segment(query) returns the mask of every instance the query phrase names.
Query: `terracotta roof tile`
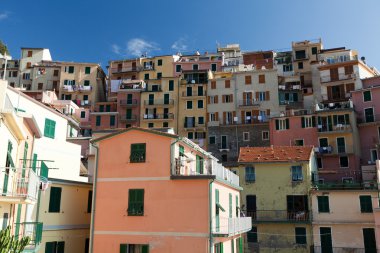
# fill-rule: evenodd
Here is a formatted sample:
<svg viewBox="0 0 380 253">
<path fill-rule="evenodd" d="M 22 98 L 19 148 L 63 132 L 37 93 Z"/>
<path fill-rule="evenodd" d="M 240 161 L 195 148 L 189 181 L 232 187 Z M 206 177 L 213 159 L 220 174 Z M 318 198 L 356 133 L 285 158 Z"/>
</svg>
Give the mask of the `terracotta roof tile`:
<svg viewBox="0 0 380 253">
<path fill-rule="evenodd" d="M 310 155 L 313 149 L 313 146 L 271 146 L 269 147 L 241 147 L 240 150 L 238 162 L 246 163 L 247 162 L 258 162 L 263 163 L 261 162 L 267 163 L 274 162 L 303 161 L 307 161 L 310 159 Z"/>
</svg>

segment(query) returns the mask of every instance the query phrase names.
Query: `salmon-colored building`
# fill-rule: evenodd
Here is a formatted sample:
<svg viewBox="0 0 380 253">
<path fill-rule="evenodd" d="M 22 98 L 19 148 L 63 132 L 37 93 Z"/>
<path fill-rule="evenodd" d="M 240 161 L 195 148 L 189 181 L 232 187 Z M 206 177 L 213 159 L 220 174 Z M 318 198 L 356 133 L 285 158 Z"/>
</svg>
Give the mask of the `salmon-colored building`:
<svg viewBox="0 0 380 253">
<path fill-rule="evenodd" d="M 166 253 L 173 252 L 190 253 L 199 252 L 216 253 L 243 252 L 243 239 L 242 234 L 250 230 L 252 225 L 251 217 L 240 217 L 240 192 L 239 177 L 218 163 L 217 159 L 186 138 L 180 137 L 176 135 L 152 130 L 132 127 L 127 129 L 95 139 L 93 143 L 97 150 L 97 167 L 94 191 L 94 207 L 91 240 L 91 252 Z"/>
</svg>

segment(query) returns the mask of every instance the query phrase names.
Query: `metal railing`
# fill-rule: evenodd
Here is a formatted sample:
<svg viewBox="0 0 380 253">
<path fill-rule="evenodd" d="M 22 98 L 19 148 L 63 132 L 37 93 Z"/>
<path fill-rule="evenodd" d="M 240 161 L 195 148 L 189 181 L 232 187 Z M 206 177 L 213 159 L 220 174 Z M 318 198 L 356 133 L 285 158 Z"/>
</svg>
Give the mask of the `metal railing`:
<svg viewBox="0 0 380 253">
<path fill-rule="evenodd" d="M 206 96 L 206 91 L 199 92 L 197 91 L 193 91 L 189 93 L 190 92 L 184 91 L 182 93 L 182 97 L 193 97 Z"/>
<path fill-rule="evenodd" d="M 321 83 L 333 82 L 338 81 L 352 79 L 357 77 L 357 75 L 353 73 L 351 74 L 338 74 L 338 76 L 332 76 L 330 75 L 326 76 L 322 76 L 320 77 Z"/>
<path fill-rule="evenodd" d="M 256 99 L 246 99 L 244 100 L 240 100 L 238 104 L 240 107 L 249 106 L 259 106 L 261 101 L 257 101 Z"/>
<path fill-rule="evenodd" d="M 20 231 L 21 231 L 18 236 L 19 239 L 27 236 L 31 238 L 30 242 L 29 243 L 25 248 L 26 250 L 35 248 L 35 247 L 41 243 L 42 239 L 43 223 L 41 222 L 22 222 L 24 223 L 19 223 L 20 227 Z"/>
<path fill-rule="evenodd" d="M 130 115 L 126 116 L 120 116 L 120 121 L 129 121 L 127 122 L 132 121 L 136 121 L 138 117 L 136 116 L 138 115 Z"/>
<path fill-rule="evenodd" d="M 174 114 L 172 113 L 164 113 L 162 114 L 144 114 L 143 120 L 144 118 L 144 120 L 159 119 L 174 119 Z"/>
<path fill-rule="evenodd" d="M 134 106 L 138 105 L 138 100 L 136 99 L 122 99 L 124 100 L 120 100 L 120 106 Z"/>
<path fill-rule="evenodd" d="M 152 85 L 151 83 L 151 85 L 147 85 L 145 91 L 148 92 L 161 92 L 162 90 L 161 85 L 156 84 Z M 153 87 L 154 86 L 154 89 Z"/>
<path fill-rule="evenodd" d="M 248 217 L 252 217 L 253 222 L 257 221 L 266 222 L 287 222 L 285 221 L 292 222 L 306 222 L 310 221 L 310 215 L 309 211 L 303 210 L 304 211 L 299 211 L 277 210 L 257 210 L 255 211 L 247 211 L 246 214 Z"/>
<path fill-rule="evenodd" d="M 17 169 L 8 167 L 0 168 L 0 176 L 2 179 L 2 184 L 0 184 L 0 194 L 5 197 L 16 198 L 23 198 L 27 199 L 31 201 L 36 201 L 38 197 L 39 186 L 40 184 L 40 180 L 36 173 L 32 169 L 26 168 L 28 169 L 20 169 L 22 168 Z"/>
<path fill-rule="evenodd" d="M 213 220 L 213 225 L 212 232 L 214 235 L 225 236 L 231 236 L 248 232 L 252 229 L 252 221 L 251 217 L 237 217 L 233 218 L 219 217 L 220 218 L 214 217 Z"/>
<path fill-rule="evenodd" d="M 374 248 L 360 248 L 342 247 L 331 247 L 315 246 L 313 247 L 314 251 L 313 253 L 376 253 L 378 249 Z"/>
<path fill-rule="evenodd" d="M 378 185 L 377 182 L 352 182 L 346 181 L 348 182 L 332 182 L 318 183 L 314 183 L 313 185 L 314 189 L 319 190 L 325 190 L 344 189 L 353 189 L 362 190 L 367 189 L 371 190 L 378 189 Z"/>
<path fill-rule="evenodd" d="M 316 111 L 327 111 L 334 110 L 349 109 L 353 109 L 354 107 L 352 102 L 348 101 L 344 102 L 340 102 L 324 103 L 323 104 L 321 103 L 316 105 Z"/>
<path fill-rule="evenodd" d="M 319 61 L 324 61 L 323 65 L 333 64 L 342 62 L 346 62 L 356 60 L 358 60 L 358 57 L 356 56 L 345 55 L 330 57 L 332 56 L 327 56 L 323 57 L 323 55 L 319 55 Z"/>
<path fill-rule="evenodd" d="M 124 67 L 120 68 L 111 68 L 111 73 L 116 73 L 131 72 L 139 71 L 142 68 L 140 67 Z"/>
<path fill-rule="evenodd" d="M 155 99 L 151 100 L 146 100 L 144 101 L 144 105 L 172 105 L 174 104 L 174 100 L 172 99 Z"/>
</svg>

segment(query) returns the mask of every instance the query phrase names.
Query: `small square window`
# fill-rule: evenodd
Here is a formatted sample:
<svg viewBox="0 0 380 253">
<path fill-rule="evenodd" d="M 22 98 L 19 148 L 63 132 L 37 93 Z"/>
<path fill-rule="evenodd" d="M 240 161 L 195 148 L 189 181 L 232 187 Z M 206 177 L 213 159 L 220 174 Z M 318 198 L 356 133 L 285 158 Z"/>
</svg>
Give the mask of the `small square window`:
<svg viewBox="0 0 380 253">
<path fill-rule="evenodd" d="M 298 62 L 298 69 L 303 69 L 303 62 Z"/>
<path fill-rule="evenodd" d="M 203 100 L 198 100 L 197 102 L 198 108 L 202 109 L 203 107 L 203 103 L 204 105 Z"/>
<path fill-rule="evenodd" d="M 198 70 L 198 66 L 199 68 L 198 64 L 193 64 L 193 70 Z"/>
<path fill-rule="evenodd" d="M 269 131 L 262 131 L 262 140 L 269 140 Z"/>
<path fill-rule="evenodd" d="M 148 123 L 148 128 L 153 128 L 154 127 L 154 123 Z"/>
<path fill-rule="evenodd" d="M 243 132 L 243 141 L 249 141 L 250 139 L 250 133 L 248 132 Z"/>
<path fill-rule="evenodd" d="M 133 163 L 140 163 L 145 162 L 146 156 L 146 144 L 144 143 L 138 143 L 136 144 L 131 144 L 130 162 Z"/>
<path fill-rule="evenodd" d="M 145 73 L 147 74 L 144 74 L 144 80 L 149 80 L 149 73 Z"/>
<path fill-rule="evenodd" d="M 294 141 L 294 145 L 297 146 L 304 146 L 304 140 L 302 139 L 298 139 Z"/>
<path fill-rule="evenodd" d="M 349 166 L 349 160 L 347 156 L 340 156 L 340 167 L 343 168 L 348 168 Z"/>
<path fill-rule="evenodd" d="M 188 109 L 192 109 L 193 107 L 192 101 L 187 101 L 186 106 L 187 104 L 186 108 Z"/>
<path fill-rule="evenodd" d="M 163 60 L 162 59 L 158 59 L 157 64 L 157 66 L 162 66 Z"/>
<path fill-rule="evenodd" d="M 85 67 L 85 74 L 90 74 L 91 72 L 91 67 Z"/>
<path fill-rule="evenodd" d="M 181 65 L 176 65 L 176 70 L 177 74 L 179 72 L 181 72 Z"/>
<path fill-rule="evenodd" d="M 217 71 L 217 64 L 211 64 L 211 71 L 213 72 Z"/>
<path fill-rule="evenodd" d="M 188 139 L 193 139 L 194 137 L 194 133 L 192 132 L 188 132 Z"/>
<path fill-rule="evenodd" d="M 163 127 L 166 128 L 168 127 L 168 122 L 163 122 Z"/>
<path fill-rule="evenodd" d="M 318 52 L 318 48 L 316 47 L 312 47 L 312 55 L 316 55 Z"/>
<path fill-rule="evenodd" d="M 86 114 L 86 112 L 85 111 L 81 111 L 80 116 L 81 118 L 85 118 Z"/>
<path fill-rule="evenodd" d="M 161 79 L 162 78 L 162 74 L 163 73 L 159 72 L 157 74 L 157 79 Z"/>
<path fill-rule="evenodd" d="M 204 123 L 204 117 L 198 117 L 198 124 L 203 125 Z"/>
<path fill-rule="evenodd" d="M 367 102 L 372 100 L 371 91 L 364 91 L 363 94 L 363 98 L 364 102 Z"/>
<path fill-rule="evenodd" d="M 68 69 L 68 73 L 74 73 L 74 66 L 69 66 Z"/>
<path fill-rule="evenodd" d="M 214 136 L 210 136 L 209 139 L 209 144 L 215 144 L 216 142 L 216 137 Z"/>
</svg>

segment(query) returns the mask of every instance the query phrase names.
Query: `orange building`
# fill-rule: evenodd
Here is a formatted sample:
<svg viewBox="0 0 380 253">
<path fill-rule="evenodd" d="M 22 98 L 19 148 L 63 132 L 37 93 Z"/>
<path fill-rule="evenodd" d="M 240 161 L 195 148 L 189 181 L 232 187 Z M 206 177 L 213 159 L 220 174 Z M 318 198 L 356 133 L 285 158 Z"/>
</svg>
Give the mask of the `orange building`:
<svg viewBox="0 0 380 253">
<path fill-rule="evenodd" d="M 238 176 L 226 169 L 211 155 L 189 140 L 173 134 L 139 128 L 133 127 L 95 139 L 93 143 L 97 149 L 97 169 L 94 190 L 94 202 L 93 223 L 91 231 L 91 242 L 92 252 L 165 253 L 172 252 L 239 253 L 243 252 L 243 234 L 251 229 L 252 222 L 250 217 L 240 217 L 240 191 L 239 180 Z"/>
</svg>

